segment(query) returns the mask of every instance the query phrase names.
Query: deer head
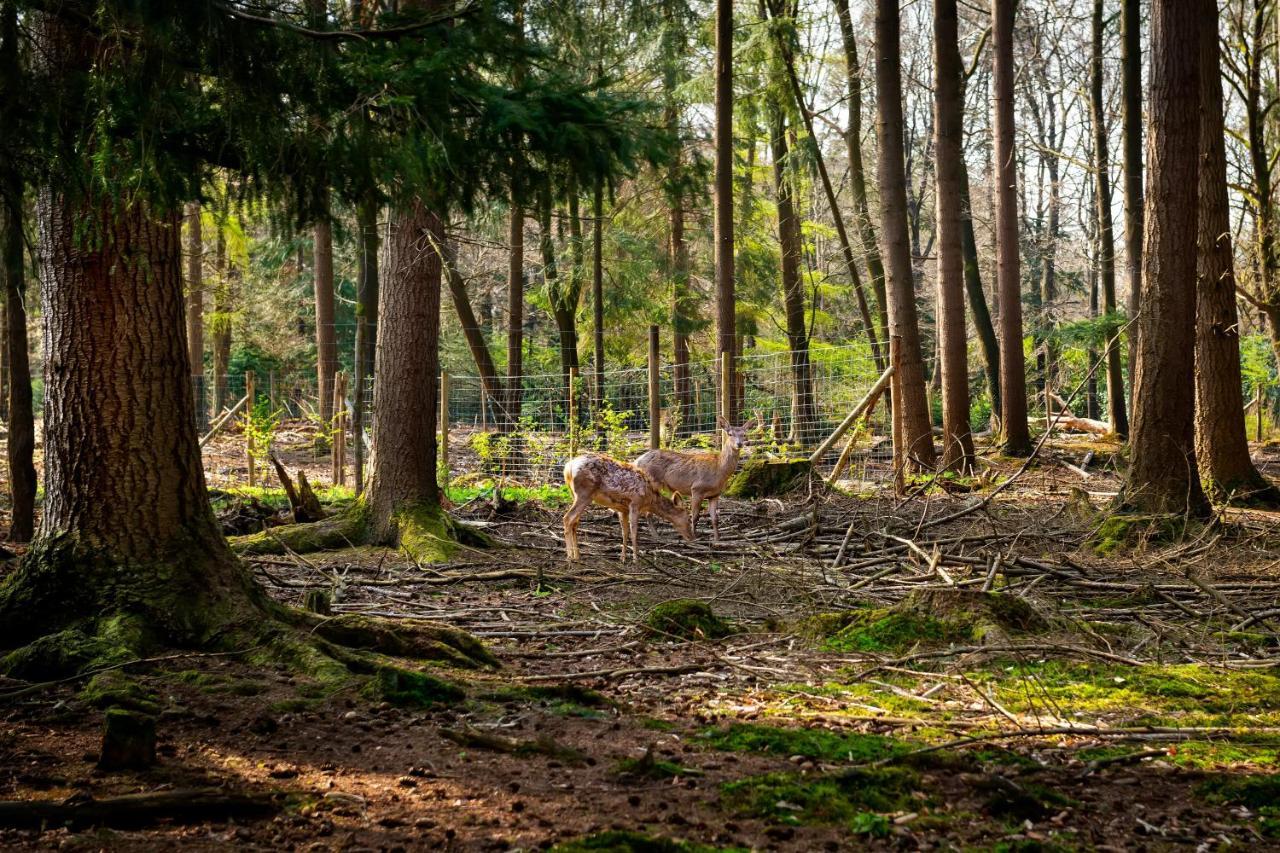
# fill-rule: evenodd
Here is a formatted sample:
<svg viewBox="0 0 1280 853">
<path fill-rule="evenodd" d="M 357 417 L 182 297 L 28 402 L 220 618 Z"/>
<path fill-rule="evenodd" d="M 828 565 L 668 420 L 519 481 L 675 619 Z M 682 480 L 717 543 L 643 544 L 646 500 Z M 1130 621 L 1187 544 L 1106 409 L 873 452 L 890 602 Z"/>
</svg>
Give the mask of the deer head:
<svg viewBox="0 0 1280 853">
<path fill-rule="evenodd" d="M 717 421 L 719 428 L 723 431 L 725 441 L 724 448 L 735 455 L 741 454 L 747 445 L 747 436 L 749 432 L 757 427 L 758 423 L 754 417 L 743 425 L 735 427 L 728 424 L 723 417 L 719 417 Z"/>
</svg>

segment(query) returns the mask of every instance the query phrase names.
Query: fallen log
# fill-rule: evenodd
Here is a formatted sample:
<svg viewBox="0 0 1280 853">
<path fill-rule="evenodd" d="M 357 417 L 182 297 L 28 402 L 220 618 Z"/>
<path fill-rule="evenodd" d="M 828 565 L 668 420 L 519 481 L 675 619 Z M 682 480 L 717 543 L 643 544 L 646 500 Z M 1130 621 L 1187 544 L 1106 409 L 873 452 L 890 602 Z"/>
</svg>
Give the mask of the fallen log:
<svg viewBox="0 0 1280 853">
<path fill-rule="evenodd" d="M 1111 428 L 1108 422 L 1064 414 L 1055 417 L 1052 426 L 1056 429 L 1077 431 L 1101 435 L 1111 434 Z M 1037 418 L 1030 421 L 1042 426 L 1045 422 L 1045 418 Z"/>
<path fill-rule="evenodd" d="M 272 453 L 269 457 L 288 499 L 295 523 L 304 523 L 318 521 L 327 517 L 303 470 L 297 471 L 298 482 L 296 487 L 279 459 Z"/>
<path fill-rule="evenodd" d="M 813 452 L 809 458 L 810 464 L 817 465 L 830 449 L 859 418 L 869 411 L 887 387 L 893 374 L 893 366 L 889 365 L 875 384 L 859 403 L 841 423 Z"/>
<path fill-rule="evenodd" d="M 124 827 L 138 827 L 164 820 L 195 822 L 269 816 L 281 810 L 282 797 L 271 794 L 229 794 L 218 789 L 207 788 L 142 793 L 99 799 L 79 794 L 63 801 L 41 800 L 0 801 L 0 827 L 67 827 L 78 828 L 91 826 Z"/>
<path fill-rule="evenodd" d="M 248 402 L 249 396 L 245 395 L 230 409 L 223 413 L 211 426 L 208 432 L 199 439 L 199 447 L 203 448 L 211 439 L 217 435 Z"/>
</svg>

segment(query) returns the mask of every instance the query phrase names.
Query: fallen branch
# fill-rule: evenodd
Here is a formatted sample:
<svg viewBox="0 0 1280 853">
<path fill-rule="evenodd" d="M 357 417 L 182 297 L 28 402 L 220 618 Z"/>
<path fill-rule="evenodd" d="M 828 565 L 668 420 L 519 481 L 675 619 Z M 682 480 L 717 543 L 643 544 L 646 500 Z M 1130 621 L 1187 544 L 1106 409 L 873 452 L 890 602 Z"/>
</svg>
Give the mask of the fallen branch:
<svg viewBox="0 0 1280 853">
<path fill-rule="evenodd" d="M 68 826 L 75 828 L 90 826 L 137 827 L 163 820 L 173 820 L 191 822 L 261 817 L 278 812 L 283 804 L 280 796 L 273 794 L 229 794 L 217 789 L 190 789 L 126 795 L 98 800 L 88 796 L 76 795 L 61 802 L 42 800 L 0 801 L 0 826 L 19 827 Z"/>
</svg>

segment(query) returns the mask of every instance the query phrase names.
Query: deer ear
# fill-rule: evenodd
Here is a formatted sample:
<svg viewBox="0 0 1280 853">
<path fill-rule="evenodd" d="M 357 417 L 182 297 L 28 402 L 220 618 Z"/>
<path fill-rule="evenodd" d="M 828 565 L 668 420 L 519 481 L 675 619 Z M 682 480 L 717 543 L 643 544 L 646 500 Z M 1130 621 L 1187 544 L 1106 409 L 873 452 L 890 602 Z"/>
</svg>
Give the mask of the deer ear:
<svg viewBox="0 0 1280 853">
<path fill-rule="evenodd" d="M 720 429 L 728 429 L 729 425 L 723 416 L 717 416 L 717 427 Z"/>
</svg>

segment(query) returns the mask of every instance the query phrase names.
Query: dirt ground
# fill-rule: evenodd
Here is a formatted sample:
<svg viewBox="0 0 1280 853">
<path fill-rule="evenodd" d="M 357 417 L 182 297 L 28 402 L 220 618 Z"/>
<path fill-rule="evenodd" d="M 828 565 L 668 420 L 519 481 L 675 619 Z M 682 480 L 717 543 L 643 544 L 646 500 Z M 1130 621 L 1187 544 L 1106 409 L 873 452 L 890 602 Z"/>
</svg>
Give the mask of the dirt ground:
<svg viewBox="0 0 1280 853">
<path fill-rule="evenodd" d="M 508 850 L 704 850 L 971 849 L 975 850 L 1280 849 L 1276 758 L 1280 753 L 1280 577 L 1280 529 L 1271 513 L 1234 510 L 1216 524 L 1176 530 L 1113 531 L 1101 510 L 1117 485 L 1112 448 L 1081 440 L 1053 443 L 1013 486 L 974 509 L 1020 462 L 996 457 L 972 480 L 923 482 L 907 500 L 809 485 L 782 499 L 723 502 L 719 544 L 704 520 L 696 543 L 682 543 L 667 526 L 643 533 L 640 563 L 619 564 L 616 522 L 600 511 L 583 523 L 581 564 L 564 563 L 558 509 L 528 504 L 496 508 L 480 497 L 457 512 L 497 541 L 497 548 L 460 548 L 448 564 L 416 566 L 392 550 L 368 548 L 251 560 L 256 577 L 281 601 L 298 605 L 307 590 L 329 590 L 335 611 L 456 625 L 484 640 L 501 664 L 491 672 L 425 667 L 466 694 L 435 704 L 378 694 L 366 676 L 335 684 L 249 664 L 242 655 L 189 656 L 125 668 L 158 717 L 159 762 L 146 772 L 97 771 L 103 716 L 77 680 L 26 693 L 21 682 L 0 680 L 0 800 L 51 800 L 205 788 L 277 796 L 266 817 L 124 826 L 0 828 L 2 849 Z M 674 601 L 706 604 L 715 619 L 658 621 Z M 1087 478 L 1075 470 L 1092 450 Z"/>
</svg>

